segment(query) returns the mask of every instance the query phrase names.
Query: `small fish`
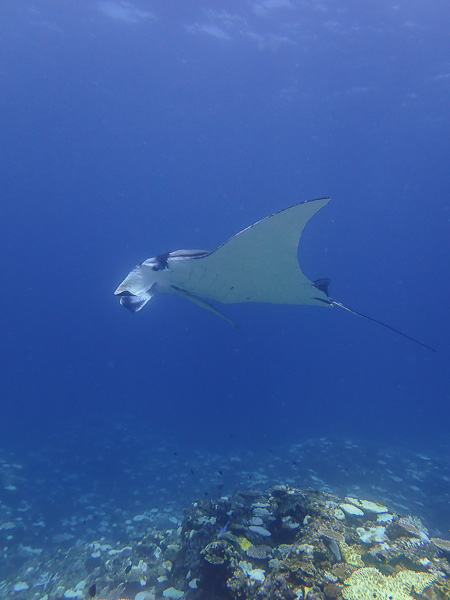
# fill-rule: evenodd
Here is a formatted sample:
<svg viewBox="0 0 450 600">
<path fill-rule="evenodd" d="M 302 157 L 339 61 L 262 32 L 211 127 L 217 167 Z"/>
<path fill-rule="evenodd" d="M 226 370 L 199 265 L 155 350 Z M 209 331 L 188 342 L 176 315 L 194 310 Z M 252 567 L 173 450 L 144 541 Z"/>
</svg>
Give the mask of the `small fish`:
<svg viewBox="0 0 450 600">
<path fill-rule="evenodd" d="M 230 522 L 229 519 L 224 526 L 220 529 L 219 534 L 224 534 L 227 530 L 228 526 Z"/>
</svg>

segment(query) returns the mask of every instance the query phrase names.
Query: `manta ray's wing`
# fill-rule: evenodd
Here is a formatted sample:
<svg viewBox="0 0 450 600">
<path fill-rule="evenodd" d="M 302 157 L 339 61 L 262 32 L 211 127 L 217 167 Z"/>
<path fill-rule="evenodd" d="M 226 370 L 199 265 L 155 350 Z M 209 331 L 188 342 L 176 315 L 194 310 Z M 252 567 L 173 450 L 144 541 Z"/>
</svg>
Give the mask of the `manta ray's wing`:
<svg viewBox="0 0 450 600">
<path fill-rule="evenodd" d="M 298 247 L 300 237 L 306 224 L 312 216 L 329 202 L 330 198 L 322 198 L 298 204 L 274 214 L 258 222 L 239 233 L 210 253 L 198 258 L 192 258 L 177 275 L 174 271 L 172 284 L 196 296 L 201 296 L 224 303 L 259 302 L 283 304 L 332 306 L 331 302 L 321 285 L 316 286 L 303 274 L 298 261 Z"/>
<path fill-rule="evenodd" d="M 121 304 L 132 312 L 139 312 L 156 293 L 174 292 L 196 303 L 203 308 L 221 317 L 236 326 L 233 322 L 214 307 L 205 298 L 225 303 L 258 302 L 285 304 L 337 307 L 377 323 L 435 352 L 433 348 L 387 324 L 357 311 L 329 297 L 327 291 L 328 279 L 310 281 L 301 270 L 298 260 L 298 247 L 300 238 L 306 224 L 312 216 L 329 202 L 330 198 L 322 198 L 297 204 L 272 215 L 243 230 L 213 251 L 197 250 L 181 250 L 157 256 L 146 260 L 135 267 L 116 289 L 115 294 L 121 296 Z"/>
</svg>

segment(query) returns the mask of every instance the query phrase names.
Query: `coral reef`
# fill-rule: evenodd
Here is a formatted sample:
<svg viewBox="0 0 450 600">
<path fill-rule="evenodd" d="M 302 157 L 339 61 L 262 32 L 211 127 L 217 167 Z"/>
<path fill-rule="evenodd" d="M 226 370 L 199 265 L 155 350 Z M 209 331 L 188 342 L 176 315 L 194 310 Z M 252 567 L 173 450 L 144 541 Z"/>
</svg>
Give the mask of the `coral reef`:
<svg viewBox="0 0 450 600">
<path fill-rule="evenodd" d="M 199 500 L 186 509 L 181 523 L 170 529 L 159 530 L 144 519 L 134 519 L 128 543 L 114 546 L 102 540 L 86 544 L 74 544 L 67 553 L 54 557 L 34 556 L 24 567 L 18 580 L 3 585 L 2 596 L 22 600 L 105 599 L 156 600 L 170 599 L 187 600 L 370 600 L 448 600 L 450 569 L 448 558 L 449 540 L 428 537 L 428 533 L 421 521 L 411 515 L 401 516 L 375 501 L 348 497 L 344 500 L 333 494 L 278 485 L 265 491 L 250 489 L 217 499 Z"/>
<path fill-rule="evenodd" d="M 280 599 L 327 600 L 361 600 L 377 598 L 383 600 L 409 600 L 413 598 L 438 598 L 439 590 L 446 582 L 444 573 L 449 571 L 447 560 L 438 558 L 438 548 L 421 533 L 425 530 L 418 520 L 389 513 L 384 505 L 363 499 L 347 498 L 345 503 L 331 494 L 308 491 L 282 486 L 277 486 L 266 492 L 251 490 L 215 501 L 198 502 L 186 511 L 181 533 L 181 550 L 174 562 L 171 580 L 179 589 L 185 589 L 185 600 L 206 600 L 212 598 L 227 600 L 276 600 Z M 344 520 L 336 510 L 346 504 L 356 507 L 346 511 Z M 186 589 L 186 582 L 191 576 L 196 579 L 196 589 Z"/>
</svg>

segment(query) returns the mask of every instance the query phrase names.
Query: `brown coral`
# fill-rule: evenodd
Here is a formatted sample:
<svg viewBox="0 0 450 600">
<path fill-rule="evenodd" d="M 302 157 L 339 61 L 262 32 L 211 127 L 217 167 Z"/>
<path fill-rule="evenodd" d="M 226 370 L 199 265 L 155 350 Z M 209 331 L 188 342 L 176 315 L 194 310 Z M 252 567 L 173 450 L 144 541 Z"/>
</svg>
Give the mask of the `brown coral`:
<svg viewBox="0 0 450 600">
<path fill-rule="evenodd" d="M 326 585 L 324 589 L 325 600 L 340 600 L 342 597 L 342 593 L 341 595 L 342 588 L 338 585 L 334 583 L 329 583 L 331 584 Z"/>
<path fill-rule="evenodd" d="M 320 526 L 318 530 L 318 533 L 323 536 L 329 539 L 334 540 L 342 544 L 346 541 L 344 535 L 339 532 L 333 530 L 322 526 Z"/>
<path fill-rule="evenodd" d="M 273 550 L 269 546 L 265 545 L 253 545 L 247 549 L 246 553 L 248 557 L 260 560 L 265 560 L 271 556 Z"/>
</svg>

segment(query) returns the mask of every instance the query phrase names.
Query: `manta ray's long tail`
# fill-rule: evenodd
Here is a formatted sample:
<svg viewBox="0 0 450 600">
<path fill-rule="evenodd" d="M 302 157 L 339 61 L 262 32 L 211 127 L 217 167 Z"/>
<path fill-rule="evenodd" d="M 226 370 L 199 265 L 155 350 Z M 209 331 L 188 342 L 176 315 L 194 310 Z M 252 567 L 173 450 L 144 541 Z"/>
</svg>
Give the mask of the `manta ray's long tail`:
<svg viewBox="0 0 450 600">
<path fill-rule="evenodd" d="M 371 321 L 383 326 L 408 339 L 436 353 L 436 350 L 424 343 L 385 323 L 374 318 L 359 312 L 331 298 L 328 294 L 328 288 L 330 281 L 328 278 L 323 278 L 312 282 L 313 286 L 326 294 L 328 300 L 323 300 L 323 298 L 316 298 L 327 304 L 341 308 L 353 314 Z"/>
<path fill-rule="evenodd" d="M 330 298 L 332 305 L 339 307 L 351 313 L 364 318 L 381 325 L 410 340 L 436 353 L 436 350 L 428 345 L 416 339 L 393 327 L 383 322 L 352 309 L 337 301 Z"/>
</svg>

